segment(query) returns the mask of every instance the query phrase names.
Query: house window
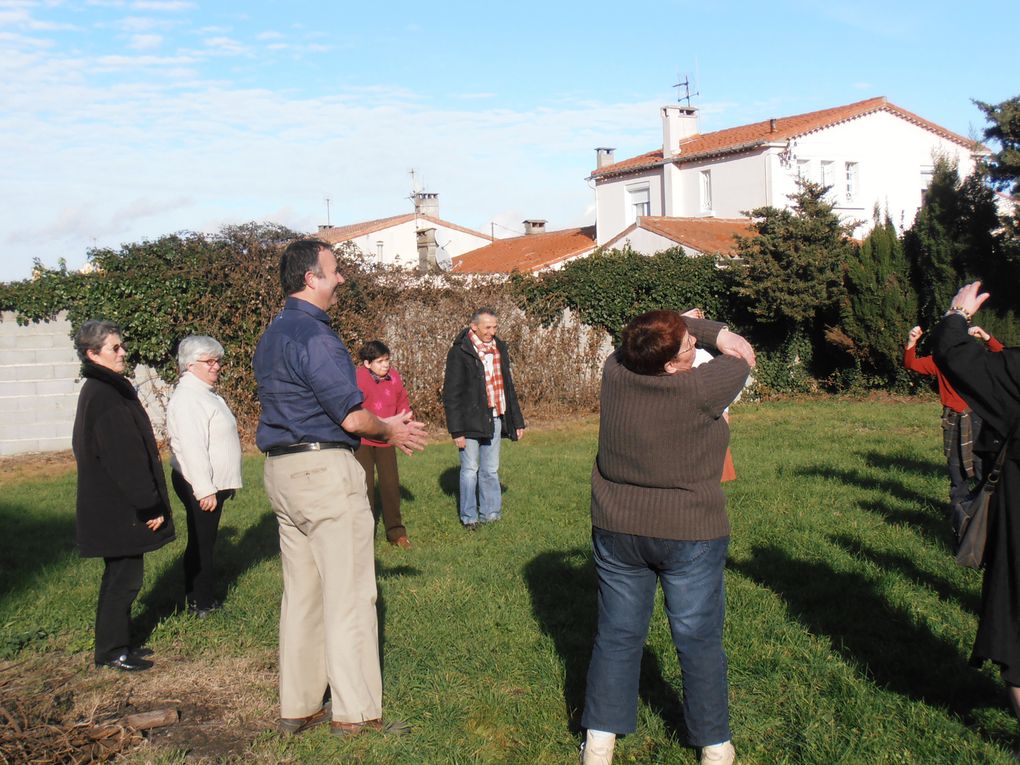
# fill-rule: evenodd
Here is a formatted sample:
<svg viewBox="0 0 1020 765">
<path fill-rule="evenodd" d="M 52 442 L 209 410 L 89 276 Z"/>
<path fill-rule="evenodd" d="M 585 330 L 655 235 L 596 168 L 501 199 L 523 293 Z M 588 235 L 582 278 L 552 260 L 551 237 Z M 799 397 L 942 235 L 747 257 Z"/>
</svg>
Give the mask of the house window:
<svg viewBox="0 0 1020 765">
<path fill-rule="evenodd" d="M 632 223 L 636 221 L 638 217 L 650 215 L 650 199 L 649 186 L 645 184 L 646 185 L 630 187 L 627 190 L 628 222 Z"/>
<path fill-rule="evenodd" d="M 713 209 L 712 196 L 711 170 L 704 170 L 700 172 L 700 199 L 702 211 L 710 211 Z"/>
<path fill-rule="evenodd" d="M 859 191 L 858 163 L 854 162 L 847 162 L 845 165 L 845 185 L 846 198 L 849 202 L 854 200 Z"/>
<path fill-rule="evenodd" d="M 384 246 L 384 240 L 377 240 L 376 244 L 377 250 L 377 254 L 381 262 L 383 260 Z"/>
<path fill-rule="evenodd" d="M 833 169 L 833 161 L 821 161 L 821 185 L 824 187 L 830 187 L 834 184 Z"/>
<path fill-rule="evenodd" d="M 810 160 L 797 160 L 797 174 L 799 179 L 803 181 L 807 181 L 811 180 L 811 173 Z"/>
</svg>

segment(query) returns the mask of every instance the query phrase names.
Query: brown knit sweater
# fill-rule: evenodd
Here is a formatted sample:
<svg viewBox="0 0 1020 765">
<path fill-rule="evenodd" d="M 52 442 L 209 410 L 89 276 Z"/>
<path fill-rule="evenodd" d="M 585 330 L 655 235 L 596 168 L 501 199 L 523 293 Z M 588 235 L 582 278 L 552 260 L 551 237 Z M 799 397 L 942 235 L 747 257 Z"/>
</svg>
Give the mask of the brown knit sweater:
<svg viewBox="0 0 1020 765">
<path fill-rule="evenodd" d="M 615 352 L 606 361 L 602 376 L 599 449 L 592 475 L 592 522 L 595 527 L 614 532 L 677 540 L 706 540 L 729 536 L 730 530 L 720 478 L 730 431 L 721 414 L 741 390 L 749 372 L 748 363 L 734 356 L 720 356 L 699 367 L 672 375 L 638 375 L 624 368 Z M 721 324 L 689 320 L 689 326 L 702 344 L 713 345 Z"/>
</svg>

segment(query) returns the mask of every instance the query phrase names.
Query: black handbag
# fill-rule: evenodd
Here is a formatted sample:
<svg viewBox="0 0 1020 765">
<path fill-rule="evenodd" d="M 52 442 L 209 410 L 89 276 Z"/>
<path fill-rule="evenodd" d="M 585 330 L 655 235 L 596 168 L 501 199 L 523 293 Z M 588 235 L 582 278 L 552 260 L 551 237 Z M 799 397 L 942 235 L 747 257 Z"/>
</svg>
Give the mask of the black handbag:
<svg viewBox="0 0 1020 765">
<path fill-rule="evenodd" d="M 956 544 L 955 557 L 957 564 L 970 568 L 979 569 L 983 566 L 988 532 L 988 523 L 990 504 L 998 483 L 1005 460 L 1008 445 L 1017 429 L 1015 425 L 1005 440 L 992 469 L 984 478 L 979 488 L 963 500 L 954 503 L 951 512 L 951 520 Z"/>
</svg>

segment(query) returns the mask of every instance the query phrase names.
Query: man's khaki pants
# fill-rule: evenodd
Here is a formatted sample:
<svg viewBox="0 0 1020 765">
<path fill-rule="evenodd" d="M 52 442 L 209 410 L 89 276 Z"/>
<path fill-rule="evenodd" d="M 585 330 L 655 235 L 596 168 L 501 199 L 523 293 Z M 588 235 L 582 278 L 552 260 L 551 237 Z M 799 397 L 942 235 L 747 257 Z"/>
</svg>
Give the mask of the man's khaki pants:
<svg viewBox="0 0 1020 765">
<path fill-rule="evenodd" d="M 284 589 L 281 607 L 279 643 L 281 718 L 300 718 L 319 710 L 327 684 L 331 690 L 333 720 L 355 722 L 381 718 L 382 690 L 379 653 L 373 537 L 374 525 L 367 497 L 364 471 L 350 450 L 334 449 L 267 457 L 264 469 L 265 489 L 278 520 Z"/>
</svg>

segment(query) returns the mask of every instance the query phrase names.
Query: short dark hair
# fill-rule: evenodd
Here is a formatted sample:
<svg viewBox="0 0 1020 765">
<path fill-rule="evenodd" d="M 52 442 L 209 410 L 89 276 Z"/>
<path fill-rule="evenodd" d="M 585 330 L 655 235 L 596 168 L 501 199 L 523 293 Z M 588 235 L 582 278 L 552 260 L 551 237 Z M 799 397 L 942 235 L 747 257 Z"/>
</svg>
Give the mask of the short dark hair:
<svg viewBox="0 0 1020 765">
<path fill-rule="evenodd" d="M 486 306 L 481 306 L 474 311 L 471 317 L 470 323 L 473 324 L 477 323 L 481 316 L 485 315 L 489 315 L 495 318 L 499 318 L 494 308 Z"/>
<path fill-rule="evenodd" d="M 292 295 L 305 289 L 304 275 L 310 271 L 320 277 L 324 276 L 319 266 L 319 252 L 324 249 L 332 252 L 330 245 L 322 240 L 311 238 L 294 240 L 284 249 L 280 261 L 280 280 L 283 291 L 287 295 Z"/>
<path fill-rule="evenodd" d="M 671 310 L 655 310 L 641 315 L 633 319 L 623 331 L 621 347 L 618 352 L 619 359 L 625 367 L 636 374 L 649 375 L 663 374 L 666 363 L 675 357 L 679 352 L 687 332 L 687 326 L 684 319 L 678 312 Z"/>
<path fill-rule="evenodd" d="M 380 340 L 372 340 L 365 343 L 361 348 L 359 352 L 359 358 L 363 361 L 371 362 L 382 357 L 391 355 L 390 349 Z"/>
<path fill-rule="evenodd" d="M 112 334 L 121 335 L 121 328 L 111 320 L 93 319 L 84 322 L 74 335 L 74 343 L 77 354 L 82 362 L 89 362 L 87 351 L 99 353 L 102 349 L 107 337 Z"/>
</svg>

